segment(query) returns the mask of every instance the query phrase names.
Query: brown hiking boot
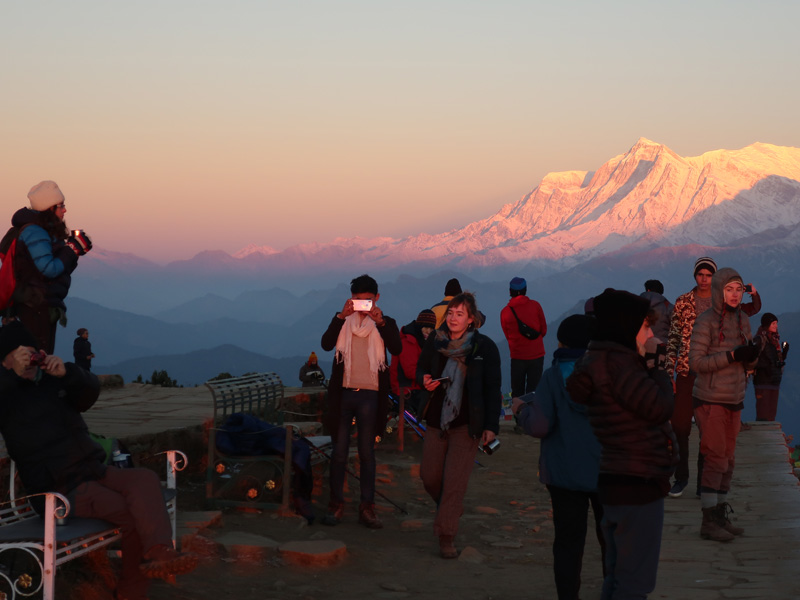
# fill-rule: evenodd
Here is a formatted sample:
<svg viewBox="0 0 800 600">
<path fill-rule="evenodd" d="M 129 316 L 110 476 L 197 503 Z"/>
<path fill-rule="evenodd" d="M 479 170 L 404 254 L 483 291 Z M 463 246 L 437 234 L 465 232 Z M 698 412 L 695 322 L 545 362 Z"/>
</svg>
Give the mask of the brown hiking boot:
<svg viewBox="0 0 800 600">
<path fill-rule="evenodd" d="M 361 504 L 359 508 L 359 523 L 360 523 L 371 529 L 381 529 L 383 525 L 376 515 L 374 508 L 374 504 Z"/>
<path fill-rule="evenodd" d="M 730 520 L 728 515 L 734 513 L 734 511 L 728 502 L 724 502 L 717 505 L 715 508 L 717 512 L 717 521 L 720 526 L 728 532 L 736 536 L 743 535 L 744 529 L 740 527 L 734 526 Z"/>
<path fill-rule="evenodd" d="M 703 539 L 708 539 L 721 542 L 727 542 L 734 539 L 734 535 L 730 533 L 720 526 L 718 518 L 718 510 L 716 506 L 715 507 L 703 508 L 703 519 L 701 527 L 700 534 Z"/>
<path fill-rule="evenodd" d="M 157 545 L 150 549 L 140 567 L 141 572 L 148 578 L 155 578 L 170 579 L 176 575 L 188 573 L 192 571 L 197 567 L 198 561 L 198 556 L 191 553 L 185 553 L 179 552 L 170 546 L 164 545 Z"/>
<path fill-rule="evenodd" d="M 447 559 L 454 559 L 458 557 L 458 552 L 454 544 L 454 536 L 440 535 L 439 540 L 440 554 L 442 558 Z"/>
</svg>

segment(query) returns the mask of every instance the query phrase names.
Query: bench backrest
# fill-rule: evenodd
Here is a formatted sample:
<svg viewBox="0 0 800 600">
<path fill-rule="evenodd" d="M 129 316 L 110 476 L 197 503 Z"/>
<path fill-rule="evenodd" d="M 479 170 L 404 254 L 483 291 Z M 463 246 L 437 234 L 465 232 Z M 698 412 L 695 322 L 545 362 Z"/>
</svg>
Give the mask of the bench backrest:
<svg viewBox="0 0 800 600">
<path fill-rule="evenodd" d="M 206 382 L 206 386 L 211 390 L 214 404 L 214 418 L 215 422 L 237 412 L 247 413 L 265 421 L 275 424 L 282 424 L 282 415 L 281 411 L 284 395 L 284 388 L 279 376 L 274 373 L 256 373 L 254 374 L 215 381 Z"/>
</svg>

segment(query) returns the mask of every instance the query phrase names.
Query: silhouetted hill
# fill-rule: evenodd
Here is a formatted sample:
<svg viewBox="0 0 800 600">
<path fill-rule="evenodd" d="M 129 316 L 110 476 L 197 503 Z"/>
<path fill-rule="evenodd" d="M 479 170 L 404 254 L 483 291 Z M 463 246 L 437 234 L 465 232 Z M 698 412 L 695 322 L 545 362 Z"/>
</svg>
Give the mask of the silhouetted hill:
<svg viewBox="0 0 800 600">
<path fill-rule="evenodd" d="M 278 359 L 247 351 L 230 344 L 225 344 L 217 347 L 180 354 L 147 356 L 106 365 L 97 365 L 92 369 L 99 374 L 121 374 L 126 382 L 134 380 L 139 374 L 147 381 L 154 371 L 166 370 L 170 377 L 183 386 L 199 385 L 223 372 L 227 372 L 235 376 L 251 372 L 277 372 L 286 386 L 300 386 L 298 375 L 300 368 L 308 357 L 287 357 Z"/>
</svg>

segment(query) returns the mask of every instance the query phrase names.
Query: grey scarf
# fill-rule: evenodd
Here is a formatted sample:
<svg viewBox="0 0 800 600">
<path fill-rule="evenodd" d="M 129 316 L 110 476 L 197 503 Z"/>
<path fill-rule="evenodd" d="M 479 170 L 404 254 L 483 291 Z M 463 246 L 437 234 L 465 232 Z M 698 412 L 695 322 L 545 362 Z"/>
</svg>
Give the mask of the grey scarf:
<svg viewBox="0 0 800 600">
<path fill-rule="evenodd" d="M 472 349 L 473 331 L 466 332 L 460 339 L 451 340 L 445 330 L 436 330 L 436 338 L 435 345 L 438 351 L 448 359 L 440 376 L 449 378 L 442 408 L 440 425 L 442 430 L 447 430 L 454 419 L 459 415 L 462 402 L 467 368 L 465 362 L 466 357 Z"/>
</svg>

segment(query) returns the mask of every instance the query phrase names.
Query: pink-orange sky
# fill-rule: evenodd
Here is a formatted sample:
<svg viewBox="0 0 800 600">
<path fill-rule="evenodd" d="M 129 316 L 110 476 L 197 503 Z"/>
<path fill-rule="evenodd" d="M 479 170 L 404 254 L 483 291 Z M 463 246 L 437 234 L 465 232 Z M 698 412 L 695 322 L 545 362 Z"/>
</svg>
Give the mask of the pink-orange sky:
<svg viewBox="0 0 800 600">
<path fill-rule="evenodd" d="M 785 1 L 572 2 L 436 0 L 400 2 L 145 1 L 130 3 L 99 1 L 5 2 L 0 10 L 0 62 L 2 69 L 0 144 L 0 195 L 6 216 L 25 204 L 27 189 L 44 178 L 57 181 L 68 199 L 67 223 L 85 229 L 100 247 L 161 261 L 187 258 L 206 248 L 234 252 L 251 243 L 279 248 L 343 236 L 395 236 L 442 232 L 489 215 L 533 189 L 547 171 L 592 170 L 645 136 L 685 156 L 761 142 L 800 147 L 800 35 L 800 3 Z"/>
</svg>

